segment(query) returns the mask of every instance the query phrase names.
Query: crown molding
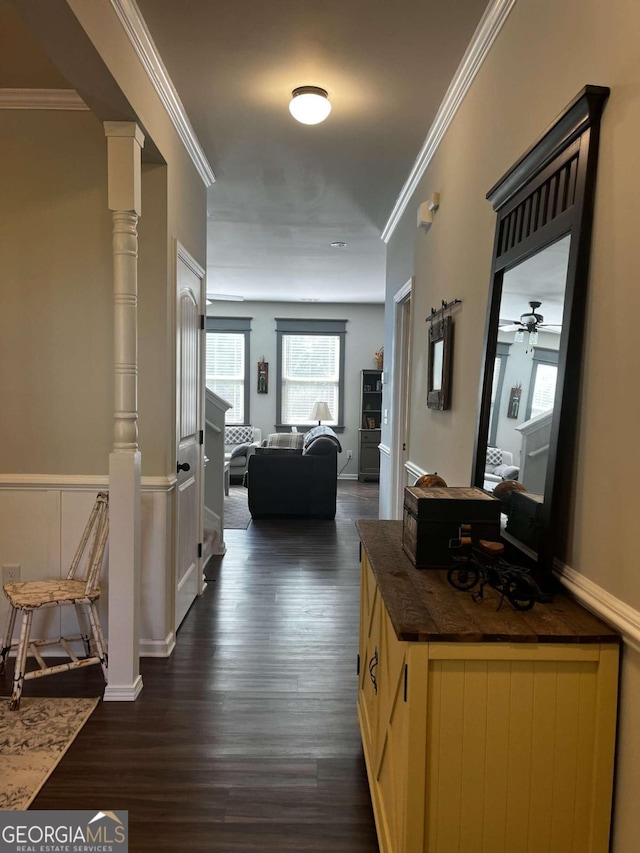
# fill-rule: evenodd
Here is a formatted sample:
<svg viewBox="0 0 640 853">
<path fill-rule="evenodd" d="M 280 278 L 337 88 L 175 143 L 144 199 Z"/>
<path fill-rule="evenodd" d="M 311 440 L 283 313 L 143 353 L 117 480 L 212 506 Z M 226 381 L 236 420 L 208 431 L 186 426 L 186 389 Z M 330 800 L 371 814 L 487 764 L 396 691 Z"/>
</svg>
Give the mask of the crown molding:
<svg viewBox="0 0 640 853">
<path fill-rule="evenodd" d="M 492 0 L 485 12 L 461 61 L 438 111 L 412 169 L 399 195 L 381 236 L 385 244 L 389 241 L 419 182 L 431 161 L 439 145 L 483 63 L 492 45 L 517 0 Z"/>
<path fill-rule="evenodd" d="M 215 176 L 197 137 L 182 103 L 162 60 L 135 0 L 109 0 L 117 15 L 140 61 L 201 178 L 207 188 L 215 182 Z"/>
<path fill-rule="evenodd" d="M 0 109 L 27 110 L 54 110 L 87 111 L 90 109 L 75 90 L 67 89 L 0 88 Z"/>
</svg>

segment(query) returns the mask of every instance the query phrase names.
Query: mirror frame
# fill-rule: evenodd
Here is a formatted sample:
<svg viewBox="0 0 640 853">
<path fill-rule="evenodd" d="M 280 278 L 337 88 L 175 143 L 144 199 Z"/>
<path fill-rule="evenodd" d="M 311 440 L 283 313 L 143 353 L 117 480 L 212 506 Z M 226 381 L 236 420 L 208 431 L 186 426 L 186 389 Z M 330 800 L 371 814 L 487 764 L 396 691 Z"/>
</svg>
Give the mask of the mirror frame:
<svg viewBox="0 0 640 853">
<path fill-rule="evenodd" d="M 558 369 L 544 495 L 539 517 L 539 548 L 534 556 L 527 546 L 511 537 L 505 538 L 534 562 L 539 580 L 549 588 L 554 559 L 561 544 L 572 480 L 578 395 L 581 374 L 582 352 L 600 122 L 609 91 L 606 87 L 586 86 L 544 133 L 488 192 L 487 197 L 497 215 L 485 336 L 472 485 L 483 488 L 490 419 L 492 379 L 497 347 L 499 314 L 504 273 L 569 233 L 571 236 L 558 360 Z"/>
<path fill-rule="evenodd" d="M 448 409 L 450 405 L 450 395 L 452 364 L 453 330 L 453 321 L 450 315 L 441 319 L 432 322 L 428 335 L 428 374 L 427 407 L 431 409 L 442 410 Z M 440 375 L 436 383 L 435 370 L 436 363 L 435 348 L 442 341 L 442 357 L 440 361 Z"/>
</svg>

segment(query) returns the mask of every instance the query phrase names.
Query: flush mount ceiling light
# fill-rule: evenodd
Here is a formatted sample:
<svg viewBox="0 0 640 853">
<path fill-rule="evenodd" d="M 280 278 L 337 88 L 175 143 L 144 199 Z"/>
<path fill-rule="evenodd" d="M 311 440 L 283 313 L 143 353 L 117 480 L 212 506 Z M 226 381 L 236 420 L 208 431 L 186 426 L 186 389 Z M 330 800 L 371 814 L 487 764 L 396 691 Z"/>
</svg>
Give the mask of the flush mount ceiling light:
<svg viewBox="0 0 640 853">
<path fill-rule="evenodd" d="M 302 86 L 293 90 L 289 108 L 292 115 L 299 122 L 309 125 L 317 124 L 325 120 L 331 111 L 331 104 L 329 100 L 327 91 L 319 87 L 311 86 Z"/>
<path fill-rule="evenodd" d="M 346 248 L 347 244 L 346 242 L 340 241 L 335 241 L 330 243 L 330 247 L 337 249 L 341 249 Z"/>
</svg>

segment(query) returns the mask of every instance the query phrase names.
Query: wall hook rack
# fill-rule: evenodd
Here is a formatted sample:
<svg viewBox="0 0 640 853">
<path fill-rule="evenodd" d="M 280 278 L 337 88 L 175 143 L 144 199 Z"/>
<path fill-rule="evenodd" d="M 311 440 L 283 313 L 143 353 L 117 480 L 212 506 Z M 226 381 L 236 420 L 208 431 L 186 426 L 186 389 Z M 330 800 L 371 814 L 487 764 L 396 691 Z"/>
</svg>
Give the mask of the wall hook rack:
<svg viewBox="0 0 640 853">
<path fill-rule="evenodd" d="M 462 300 L 458 299 L 455 299 L 448 302 L 442 299 L 441 307 L 438 309 L 432 307 L 430 315 L 426 318 L 426 322 L 433 322 L 446 312 L 446 311 L 451 310 L 457 305 L 462 303 Z"/>
</svg>

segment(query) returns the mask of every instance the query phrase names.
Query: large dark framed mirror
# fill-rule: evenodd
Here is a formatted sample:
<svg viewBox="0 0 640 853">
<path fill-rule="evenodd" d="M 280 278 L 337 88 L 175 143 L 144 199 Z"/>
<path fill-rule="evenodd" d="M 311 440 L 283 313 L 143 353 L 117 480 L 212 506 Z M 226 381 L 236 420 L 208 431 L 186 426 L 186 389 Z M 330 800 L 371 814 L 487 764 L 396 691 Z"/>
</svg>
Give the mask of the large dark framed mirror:
<svg viewBox="0 0 640 853">
<path fill-rule="evenodd" d="M 497 216 L 485 338 L 484 358 L 472 484 L 491 492 L 498 486 L 503 498 L 502 534 L 513 554 L 535 565 L 538 579 L 550 591 L 553 558 L 561 551 L 572 474 L 594 198 L 600 119 L 609 91 L 606 87 L 587 86 L 539 139 L 487 194 Z"/>
</svg>

